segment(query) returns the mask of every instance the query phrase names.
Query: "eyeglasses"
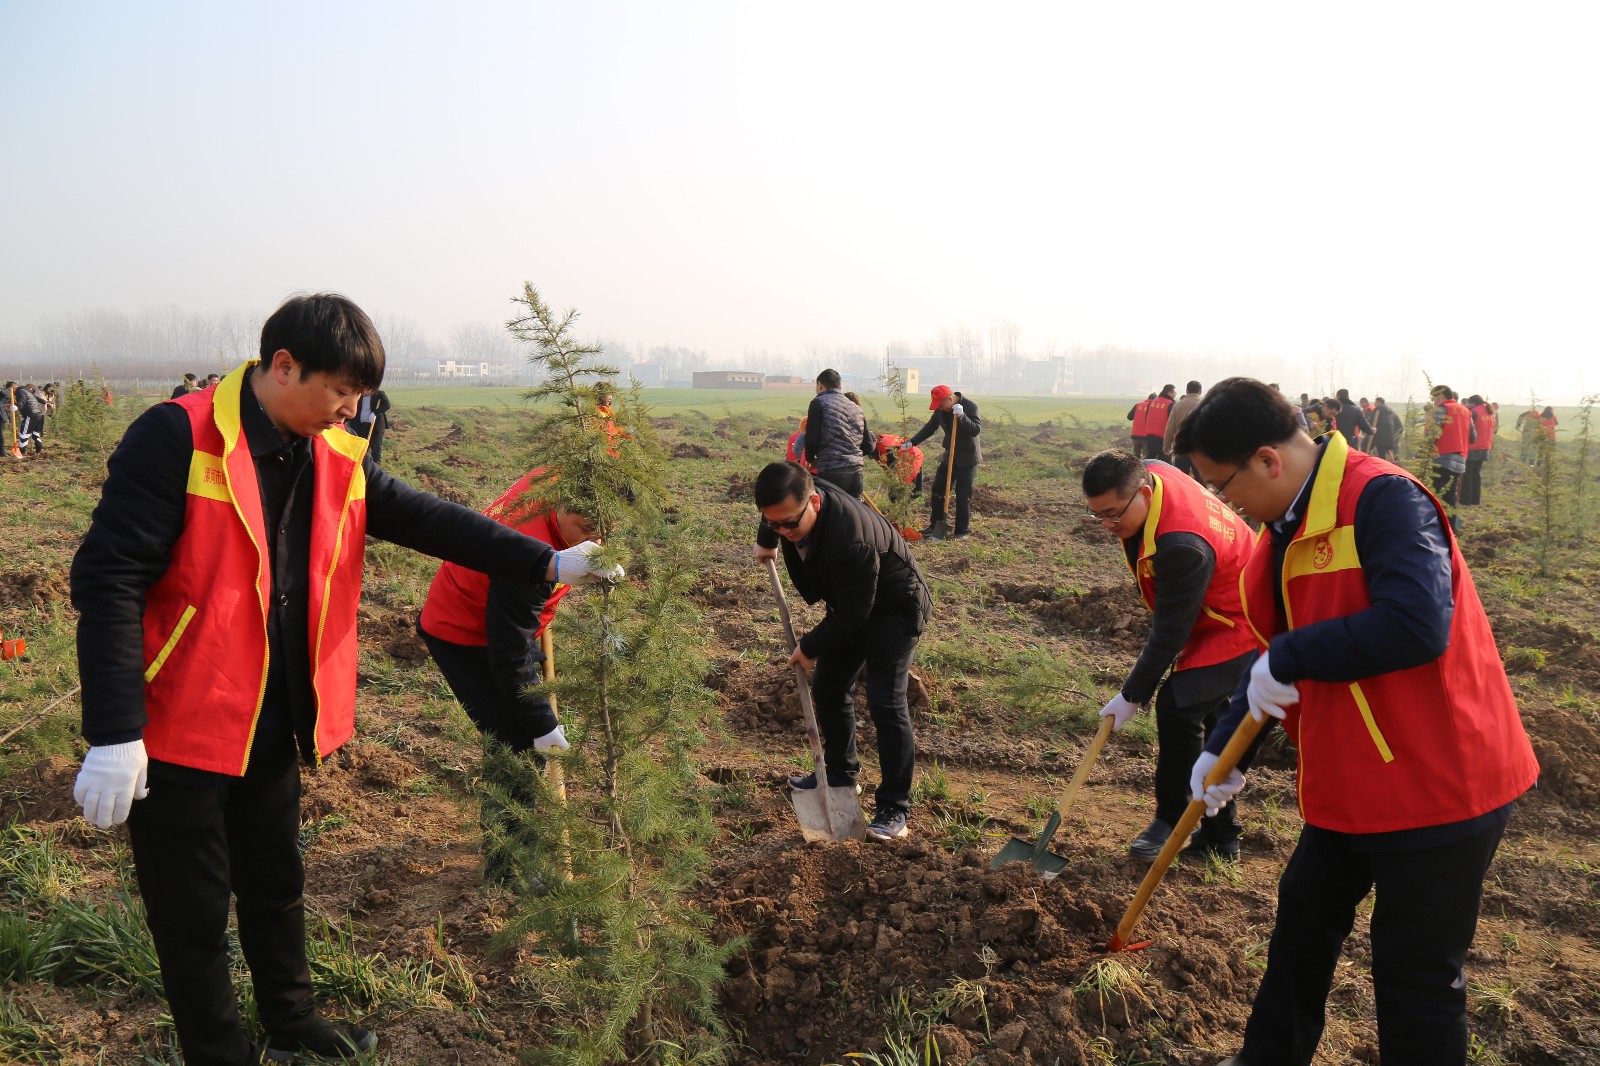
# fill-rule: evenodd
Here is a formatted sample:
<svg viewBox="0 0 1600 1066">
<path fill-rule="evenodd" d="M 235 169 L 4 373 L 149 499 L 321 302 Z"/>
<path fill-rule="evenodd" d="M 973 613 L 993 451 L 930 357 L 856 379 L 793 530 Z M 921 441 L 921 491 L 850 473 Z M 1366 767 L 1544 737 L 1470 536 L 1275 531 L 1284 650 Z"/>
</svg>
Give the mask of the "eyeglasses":
<svg viewBox="0 0 1600 1066">
<path fill-rule="evenodd" d="M 1139 496 L 1140 492 L 1136 491 L 1123 507 L 1113 514 L 1103 514 L 1092 509 L 1085 512 L 1088 517 L 1103 522 L 1113 522 L 1119 520 L 1127 511 Z"/>
<path fill-rule="evenodd" d="M 806 513 L 810 508 L 810 502 L 808 499 L 800 511 L 793 519 L 784 521 L 776 521 L 769 519 L 765 519 L 768 526 L 775 531 L 784 532 L 796 530 L 802 524 Z"/>
<path fill-rule="evenodd" d="M 1246 467 L 1247 463 L 1238 465 L 1235 470 L 1221 485 L 1213 486 L 1207 484 L 1207 488 L 1214 494 L 1220 497 L 1225 493 L 1227 487 L 1236 476 L 1240 472 Z"/>
</svg>

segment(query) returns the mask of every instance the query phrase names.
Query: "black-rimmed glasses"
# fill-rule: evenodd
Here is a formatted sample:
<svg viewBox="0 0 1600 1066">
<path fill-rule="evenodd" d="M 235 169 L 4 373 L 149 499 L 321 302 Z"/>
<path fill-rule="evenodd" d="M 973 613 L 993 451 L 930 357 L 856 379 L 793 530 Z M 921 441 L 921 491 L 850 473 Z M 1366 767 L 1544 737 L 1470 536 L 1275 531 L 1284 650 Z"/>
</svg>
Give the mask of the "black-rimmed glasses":
<svg viewBox="0 0 1600 1066">
<path fill-rule="evenodd" d="M 1215 486 L 1207 485 L 1208 490 L 1219 497 L 1223 495 L 1231 482 L 1245 467 L 1248 463 L 1237 466 L 1235 470 L 1221 485 Z"/>
</svg>

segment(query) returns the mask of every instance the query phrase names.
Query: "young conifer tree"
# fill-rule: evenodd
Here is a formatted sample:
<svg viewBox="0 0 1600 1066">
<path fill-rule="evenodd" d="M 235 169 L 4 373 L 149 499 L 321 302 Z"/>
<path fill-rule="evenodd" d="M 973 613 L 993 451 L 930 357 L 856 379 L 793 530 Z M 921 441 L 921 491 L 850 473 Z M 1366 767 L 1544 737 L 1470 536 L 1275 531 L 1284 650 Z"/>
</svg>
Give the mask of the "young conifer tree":
<svg viewBox="0 0 1600 1066">
<path fill-rule="evenodd" d="M 877 506 L 888 519 L 900 529 L 917 528 L 919 513 L 918 506 L 913 498 L 914 486 L 904 479 L 902 463 L 911 461 L 891 453 L 896 462 L 872 463 L 868 469 L 868 476 L 878 482 L 868 490 Z M 903 372 L 898 368 L 891 368 L 885 380 L 888 395 L 898 412 L 895 434 L 908 440 L 917 428 L 911 412 L 912 397 L 908 395 L 904 386 Z"/>
<path fill-rule="evenodd" d="M 1581 545 L 1589 536 L 1591 483 L 1593 479 L 1592 457 L 1595 444 L 1594 407 L 1600 400 L 1600 393 L 1582 397 L 1576 422 L 1577 430 L 1574 436 L 1574 455 L 1572 477 L 1572 538 Z"/>
<path fill-rule="evenodd" d="M 557 620 L 553 693 L 572 749 L 558 758 L 565 776 L 565 798 L 534 758 L 498 753 L 490 781 L 512 771 L 536 783 L 534 802 L 511 807 L 503 841 L 525 889 L 496 943 L 503 950 L 528 944 L 547 953 L 528 979 L 546 983 L 545 1002 L 558 1004 L 554 1045 L 534 1054 L 538 1061 L 574 1066 L 722 1061 L 724 1039 L 714 1004 L 725 961 L 738 945 L 717 946 L 708 936 L 709 918 L 692 908 L 690 896 L 703 874 L 714 829 L 692 759 L 710 703 L 700 617 L 690 598 L 693 575 L 662 521 L 665 459 L 635 388 L 600 411 L 616 369 L 600 364 L 601 348 L 573 339 L 574 311 L 554 314 L 532 285 L 526 285 L 508 330 L 534 349 L 528 358 L 547 378 L 528 395 L 539 404 L 535 459 L 547 471 L 529 490 L 534 499 L 585 515 L 605 546 L 603 559 L 627 567 L 625 581 L 567 599 Z M 503 788 L 496 797 L 510 808 L 517 792 Z"/>
</svg>

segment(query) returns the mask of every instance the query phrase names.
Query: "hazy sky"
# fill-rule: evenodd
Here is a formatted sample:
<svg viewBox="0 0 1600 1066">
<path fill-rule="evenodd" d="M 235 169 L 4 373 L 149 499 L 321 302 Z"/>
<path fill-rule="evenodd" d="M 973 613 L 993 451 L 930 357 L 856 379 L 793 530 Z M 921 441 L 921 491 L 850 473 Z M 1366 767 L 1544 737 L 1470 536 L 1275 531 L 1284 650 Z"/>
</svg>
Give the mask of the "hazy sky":
<svg viewBox="0 0 1600 1066">
<path fill-rule="evenodd" d="M 701 348 L 730 366 L 747 350 L 927 340 L 942 327 L 1016 321 L 1024 350 L 1105 343 L 1304 357 L 1336 351 L 1353 368 L 1414 360 L 1438 379 L 1520 382 L 1553 397 L 1600 389 L 1600 140 L 1596 136 L 1600 8 L 1592 4 L 1308 4 L 468 3 L 0 3 L 0 338 L 26 338 L 40 314 L 94 307 L 266 311 L 295 289 L 338 289 L 378 316 L 406 316 L 441 341 L 462 321 L 502 321 L 525 279 L 559 306 L 578 306 L 592 335 Z"/>
</svg>

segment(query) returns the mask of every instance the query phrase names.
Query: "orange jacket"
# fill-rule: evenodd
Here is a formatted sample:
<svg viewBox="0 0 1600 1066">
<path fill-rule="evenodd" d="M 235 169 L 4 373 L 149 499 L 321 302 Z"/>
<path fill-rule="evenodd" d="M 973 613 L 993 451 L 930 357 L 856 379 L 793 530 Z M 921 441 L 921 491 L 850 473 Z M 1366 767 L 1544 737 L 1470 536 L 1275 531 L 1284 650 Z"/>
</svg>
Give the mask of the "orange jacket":
<svg viewBox="0 0 1600 1066">
<path fill-rule="evenodd" d="M 1453 610 L 1447 651 L 1430 663 L 1353 682 L 1297 681 L 1301 702 L 1290 708 L 1283 725 L 1298 749 L 1297 787 L 1301 814 L 1309 824 L 1343 833 L 1376 833 L 1451 823 L 1485 814 L 1517 798 L 1536 781 L 1538 769 L 1484 611 L 1441 504 L 1431 496 L 1450 544 Z M 1247 618 L 1263 646 L 1279 632 L 1353 614 L 1371 606 L 1353 529 L 1358 499 L 1372 478 L 1391 474 L 1417 480 L 1398 466 L 1349 448 L 1341 435 L 1334 435 L 1325 447 L 1301 529 L 1285 550 L 1280 581 L 1286 616 L 1279 617 L 1274 600 L 1274 556 L 1267 529 L 1240 582 Z"/>
<path fill-rule="evenodd" d="M 490 579 L 489 575 L 446 561 L 433 578 L 420 619 L 421 628 L 431 636 L 460 645 L 482 647 L 487 645 L 486 608 Z M 544 473 L 544 468 L 536 468 L 528 473 L 486 508 L 483 513 L 499 522 L 559 550 L 569 546 L 561 535 L 553 510 L 525 497 L 533 480 Z M 536 634 L 541 633 L 553 618 L 557 605 L 570 586 L 563 584 L 558 586 L 543 605 Z"/>
<path fill-rule="evenodd" d="M 1154 569 L 1158 537 L 1169 532 L 1187 532 L 1200 536 L 1210 545 L 1217 561 L 1199 614 L 1173 669 L 1182 670 L 1218 664 L 1240 656 L 1257 645 L 1245 621 L 1239 586 L 1240 577 L 1256 546 L 1250 530 L 1242 518 L 1188 476 L 1164 463 L 1148 464 L 1154 487 L 1136 562 L 1129 563 L 1147 608 L 1154 611 L 1156 600 Z"/>
<path fill-rule="evenodd" d="M 147 721 L 142 738 L 152 759 L 241 777 L 247 764 L 268 676 L 267 611 L 273 595 L 259 485 L 238 412 L 243 378 L 257 364 L 250 362 L 232 372 L 213 389 L 192 392 L 174 402 L 189 415 L 194 445 L 188 480 L 184 527 L 172 549 L 168 570 L 147 592 L 143 623 Z M 316 711 L 313 737 L 319 761 L 353 735 L 357 652 L 356 622 L 365 545 L 366 481 L 361 464 L 368 442 L 338 428 L 311 438 L 315 479 L 312 500 L 309 588 L 310 671 Z"/>
<path fill-rule="evenodd" d="M 909 483 L 914 482 L 923 465 L 925 458 L 922 448 L 914 446 L 902 452 L 898 450 L 900 444 L 908 438 L 886 433 L 878 435 L 876 452 L 878 461 L 885 463 L 893 461 L 902 480 Z"/>
</svg>

